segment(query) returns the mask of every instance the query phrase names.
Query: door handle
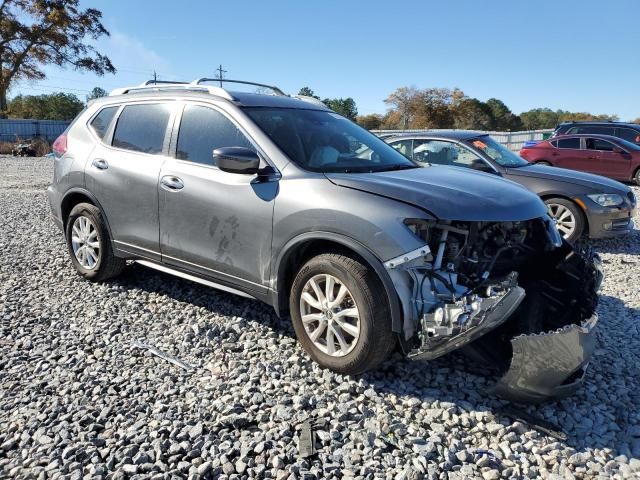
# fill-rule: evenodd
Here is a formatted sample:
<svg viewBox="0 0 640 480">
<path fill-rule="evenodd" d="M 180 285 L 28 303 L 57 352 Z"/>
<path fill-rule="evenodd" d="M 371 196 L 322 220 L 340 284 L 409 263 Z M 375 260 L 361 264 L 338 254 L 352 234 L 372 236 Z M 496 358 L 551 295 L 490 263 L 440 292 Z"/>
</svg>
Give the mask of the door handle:
<svg viewBox="0 0 640 480">
<path fill-rule="evenodd" d="M 178 177 L 174 176 L 163 176 L 161 179 L 161 184 L 164 189 L 171 191 L 176 191 L 180 190 L 184 188 L 184 184 L 182 180 Z"/>
<path fill-rule="evenodd" d="M 92 161 L 92 166 L 100 170 L 104 170 L 108 169 L 108 164 L 106 160 L 97 158 Z"/>
</svg>

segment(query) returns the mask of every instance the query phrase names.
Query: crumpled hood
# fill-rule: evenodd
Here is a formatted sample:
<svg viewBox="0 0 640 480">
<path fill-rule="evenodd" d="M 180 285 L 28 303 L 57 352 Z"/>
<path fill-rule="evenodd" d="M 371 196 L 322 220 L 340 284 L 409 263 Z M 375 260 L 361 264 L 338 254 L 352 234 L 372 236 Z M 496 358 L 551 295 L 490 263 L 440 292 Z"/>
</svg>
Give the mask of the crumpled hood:
<svg viewBox="0 0 640 480">
<path fill-rule="evenodd" d="M 455 167 L 440 166 L 405 170 L 373 173 L 326 173 L 327 178 L 337 185 L 387 197 L 417 206 L 428 211 L 439 219 L 467 221 L 521 221 L 545 216 L 546 210 L 543 203 L 536 195 L 515 183 L 494 175 Z"/>
<path fill-rule="evenodd" d="M 563 168 L 540 165 L 529 165 L 527 166 L 507 169 L 507 177 L 522 176 L 547 179 L 571 183 L 575 185 L 583 186 L 590 190 L 587 193 L 621 193 L 624 194 L 631 189 L 617 181 L 602 176 Z M 597 190 L 597 192 L 591 192 L 592 189 Z"/>
</svg>

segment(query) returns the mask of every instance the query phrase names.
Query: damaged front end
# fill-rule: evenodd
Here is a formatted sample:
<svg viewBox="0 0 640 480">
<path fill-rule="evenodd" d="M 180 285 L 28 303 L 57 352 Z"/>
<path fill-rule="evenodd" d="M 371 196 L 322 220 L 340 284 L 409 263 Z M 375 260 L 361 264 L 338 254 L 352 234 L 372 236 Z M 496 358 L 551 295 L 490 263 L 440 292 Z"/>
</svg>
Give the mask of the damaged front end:
<svg viewBox="0 0 640 480">
<path fill-rule="evenodd" d="M 493 390 L 497 395 L 517 401 L 535 402 L 572 393 L 580 384 L 594 346 L 594 327 L 596 323 L 597 290 L 603 280 L 599 259 L 588 247 L 575 249 L 562 240 L 550 220 L 546 217 L 524 221 L 502 222 L 446 222 L 407 220 L 407 226 L 426 243 L 423 247 L 385 263 L 402 301 L 404 318 L 402 346 L 409 357 L 424 360 L 436 358 L 459 348 L 501 376 Z"/>
</svg>

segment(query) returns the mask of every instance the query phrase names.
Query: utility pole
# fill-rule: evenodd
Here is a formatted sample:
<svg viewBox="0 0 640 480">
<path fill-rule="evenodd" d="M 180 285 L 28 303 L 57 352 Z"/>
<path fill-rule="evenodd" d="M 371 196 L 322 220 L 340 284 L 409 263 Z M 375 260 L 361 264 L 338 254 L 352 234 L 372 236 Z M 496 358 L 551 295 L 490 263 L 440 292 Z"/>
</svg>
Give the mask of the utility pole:
<svg viewBox="0 0 640 480">
<path fill-rule="evenodd" d="M 227 72 L 226 70 L 223 70 L 221 63 L 217 69 L 216 69 L 218 72 L 217 77 L 214 78 L 217 80 L 219 80 L 220 87 L 222 87 L 222 82 L 224 77 L 224 73 L 228 73 Z"/>
<path fill-rule="evenodd" d="M 154 84 L 157 84 L 157 74 L 155 70 L 154 70 L 153 74 L 153 78 Z"/>
</svg>

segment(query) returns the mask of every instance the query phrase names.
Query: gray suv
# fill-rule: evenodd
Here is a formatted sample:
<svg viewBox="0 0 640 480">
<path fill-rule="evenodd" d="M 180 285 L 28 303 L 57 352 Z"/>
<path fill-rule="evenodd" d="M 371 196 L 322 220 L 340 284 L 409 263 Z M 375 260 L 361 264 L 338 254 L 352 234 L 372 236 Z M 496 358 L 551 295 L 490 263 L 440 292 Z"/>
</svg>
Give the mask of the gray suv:
<svg viewBox="0 0 640 480">
<path fill-rule="evenodd" d="M 561 239 L 540 198 L 515 183 L 490 175 L 450 167 L 422 168 L 373 135 L 311 98 L 286 96 L 278 88 L 246 82 L 226 82 L 258 88 L 261 93 L 242 93 L 211 85 L 208 78 L 188 83 L 150 84 L 118 90 L 90 104 L 55 143 L 54 182 L 47 190 L 54 218 L 63 230 L 73 266 L 86 279 L 101 282 L 122 272 L 126 260 L 270 304 L 280 316 L 288 312 L 300 344 L 320 366 L 353 375 L 378 366 L 395 349 L 414 359 L 433 359 L 459 348 L 500 375 L 494 391 L 508 398 L 535 401 L 572 392 L 578 387 L 594 346 L 596 291 L 602 279 L 597 257 L 586 249 L 575 250 Z"/>
</svg>

